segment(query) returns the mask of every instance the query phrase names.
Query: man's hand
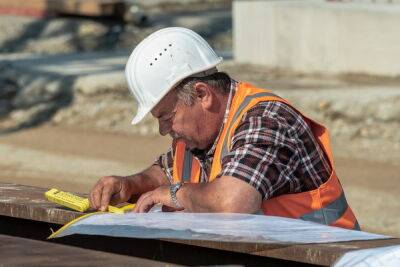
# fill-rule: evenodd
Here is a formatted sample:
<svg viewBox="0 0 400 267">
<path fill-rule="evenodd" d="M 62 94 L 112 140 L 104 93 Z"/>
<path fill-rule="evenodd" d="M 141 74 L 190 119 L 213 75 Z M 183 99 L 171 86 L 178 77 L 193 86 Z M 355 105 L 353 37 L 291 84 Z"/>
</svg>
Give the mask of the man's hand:
<svg viewBox="0 0 400 267">
<path fill-rule="evenodd" d="M 137 202 L 134 210 L 132 211 L 139 213 L 148 212 L 154 205 L 159 203 L 164 205 L 163 206 L 163 211 L 176 211 L 181 210 L 184 208 L 179 209 L 175 207 L 174 203 L 172 201 L 170 194 L 170 186 L 168 185 L 163 185 L 165 186 L 161 186 L 156 189 L 152 191 L 150 191 L 142 195 Z"/>
<path fill-rule="evenodd" d="M 109 204 L 116 204 L 120 203 L 125 202 L 131 197 L 133 189 L 131 184 L 128 178 L 119 176 L 107 176 L 100 179 L 92 189 L 90 193 L 89 199 L 90 205 L 93 209 L 104 211 L 106 211 Z"/>
<path fill-rule="evenodd" d="M 151 191 L 160 186 L 168 184 L 169 182 L 167 177 L 160 166 L 154 164 L 142 172 L 125 177 L 119 176 L 107 176 L 100 179 L 92 189 L 89 196 L 90 206 L 94 209 L 99 209 L 103 211 L 107 210 L 107 206 L 110 204 L 116 204 L 125 202 L 132 197 L 137 197 L 146 192 Z"/>
</svg>

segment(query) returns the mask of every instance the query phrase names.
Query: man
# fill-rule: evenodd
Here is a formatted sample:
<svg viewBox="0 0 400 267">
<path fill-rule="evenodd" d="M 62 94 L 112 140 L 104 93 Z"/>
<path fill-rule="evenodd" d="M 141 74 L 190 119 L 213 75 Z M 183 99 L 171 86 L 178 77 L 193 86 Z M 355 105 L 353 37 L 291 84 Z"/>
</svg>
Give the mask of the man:
<svg viewBox="0 0 400 267">
<path fill-rule="evenodd" d="M 165 209 L 170 211 L 255 213 L 296 218 L 352 229 L 359 229 L 356 218 L 347 203 L 341 186 L 334 169 L 327 131 L 324 127 L 301 114 L 285 100 L 266 90 L 232 80 L 227 74 L 219 72 L 216 67 L 222 60 L 199 35 L 190 30 L 182 28 L 166 28 L 151 34 L 134 49 L 126 65 L 126 76 L 130 90 L 139 104 L 138 111 L 132 123 L 137 124 L 149 111 L 158 120 L 160 135 L 171 135 L 173 143 L 169 152 L 160 156 L 157 162 L 142 172 L 126 177 L 112 176 L 102 177 L 90 193 L 91 208 L 105 210 L 109 202 L 113 204 L 138 199 L 134 212 L 148 212 L 156 203 L 161 203 Z"/>
</svg>

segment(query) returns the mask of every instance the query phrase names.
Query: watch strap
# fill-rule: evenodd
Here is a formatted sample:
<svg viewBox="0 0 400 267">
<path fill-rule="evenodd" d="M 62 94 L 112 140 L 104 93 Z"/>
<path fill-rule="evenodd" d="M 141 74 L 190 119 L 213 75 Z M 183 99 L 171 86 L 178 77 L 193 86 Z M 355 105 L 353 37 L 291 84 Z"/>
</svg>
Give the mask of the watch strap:
<svg viewBox="0 0 400 267">
<path fill-rule="evenodd" d="M 182 207 L 179 202 L 176 195 L 178 190 L 182 187 L 183 183 L 179 182 L 178 183 L 170 185 L 170 196 L 173 203 L 177 208 L 182 208 Z"/>
</svg>

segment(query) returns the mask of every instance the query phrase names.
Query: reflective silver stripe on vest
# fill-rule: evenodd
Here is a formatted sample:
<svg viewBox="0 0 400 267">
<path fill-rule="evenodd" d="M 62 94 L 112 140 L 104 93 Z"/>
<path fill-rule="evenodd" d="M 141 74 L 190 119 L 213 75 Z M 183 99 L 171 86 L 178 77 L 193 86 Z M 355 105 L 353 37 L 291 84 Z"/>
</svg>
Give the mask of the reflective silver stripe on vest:
<svg viewBox="0 0 400 267">
<path fill-rule="evenodd" d="M 225 136 L 224 139 L 221 151 L 221 158 L 220 156 L 221 164 L 222 166 L 222 160 L 228 153 L 228 139 L 227 137 L 230 132 L 234 122 L 237 120 L 240 114 L 243 110 L 250 102 L 252 100 L 255 98 L 262 97 L 270 96 L 277 97 L 279 97 L 274 94 L 269 92 L 261 92 L 263 93 L 259 93 L 252 95 L 246 96 L 245 98 L 236 111 L 230 125 L 229 125 Z"/>
<path fill-rule="evenodd" d="M 192 164 L 192 158 L 193 156 L 189 149 L 187 149 L 185 148 L 184 158 L 182 172 L 182 180 L 183 182 L 187 182 L 190 181 L 191 176 Z"/>
<path fill-rule="evenodd" d="M 312 221 L 318 223 L 329 225 L 333 223 L 343 216 L 343 215 L 348 207 L 344 192 L 343 191 L 339 198 L 329 204 L 325 207 L 322 207 L 321 209 L 311 212 L 300 217 L 300 219 L 308 221 Z"/>
</svg>

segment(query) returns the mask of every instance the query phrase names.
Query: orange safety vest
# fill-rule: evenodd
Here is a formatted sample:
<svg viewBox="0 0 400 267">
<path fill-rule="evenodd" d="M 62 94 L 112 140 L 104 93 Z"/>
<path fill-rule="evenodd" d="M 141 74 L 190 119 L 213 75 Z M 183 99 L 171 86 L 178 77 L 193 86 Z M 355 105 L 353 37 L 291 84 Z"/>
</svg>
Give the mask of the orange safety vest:
<svg viewBox="0 0 400 267">
<path fill-rule="evenodd" d="M 242 116 L 251 108 L 260 102 L 269 101 L 277 101 L 282 102 L 290 106 L 302 116 L 311 128 L 313 134 L 328 160 L 331 167 L 331 173 L 329 179 L 314 190 L 298 193 L 285 194 L 263 201 L 261 208 L 265 215 L 295 218 L 311 221 L 323 224 L 357 230 L 360 229 L 356 218 L 346 200 L 344 192 L 333 166 L 333 157 L 327 129 L 322 125 L 310 119 L 289 104 L 287 100 L 281 98 L 275 95 L 268 90 L 256 88 L 249 84 L 245 83 L 240 83 L 232 101 L 228 117 L 217 143 L 210 174 L 209 181 L 213 180 L 220 174 L 221 170 L 222 159 L 229 153 L 231 144 L 230 140 L 234 134 L 235 130 L 241 121 Z M 182 141 L 178 141 L 175 148 L 173 170 L 173 182 L 187 182 L 198 183 L 200 175 L 200 165 L 198 161 L 190 152 Z"/>
</svg>

